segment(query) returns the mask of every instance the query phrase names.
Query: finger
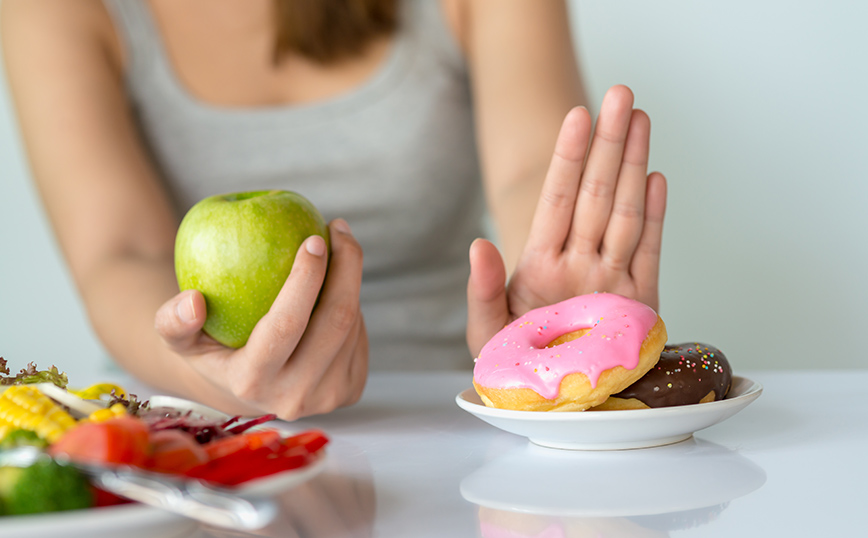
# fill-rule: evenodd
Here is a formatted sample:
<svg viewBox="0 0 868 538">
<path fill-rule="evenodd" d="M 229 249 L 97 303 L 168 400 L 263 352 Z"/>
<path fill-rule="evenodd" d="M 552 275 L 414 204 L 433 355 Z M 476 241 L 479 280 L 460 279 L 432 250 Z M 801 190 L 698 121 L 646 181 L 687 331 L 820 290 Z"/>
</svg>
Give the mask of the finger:
<svg viewBox="0 0 868 538">
<path fill-rule="evenodd" d="M 625 146 L 611 214 L 603 239 L 601 254 L 605 265 L 616 270 L 628 270 L 643 229 L 646 200 L 647 169 L 650 133 L 650 120 L 642 110 L 633 110 Z"/>
<path fill-rule="evenodd" d="M 581 176 L 591 131 L 591 118 L 585 107 L 576 107 L 569 112 L 563 122 L 535 212 L 528 240 L 528 248 L 535 251 L 550 249 L 561 252 L 570 230 Z"/>
<path fill-rule="evenodd" d="M 658 284 L 664 220 L 666 208 L 667 188 L 666 178 L 657 171 L 648 176 L 646 197 L 645 220 L 642 234 L 636 249 L 631 268 L 631 273 L 636 283 L 640 296 L 647 297 L 646 303 L 656 310 L 658 306 Z"/>
<path fill-rule="evenodd" d="M 321 391 L 320 387 L 324 378 L 335 362 L 345 361 L 348 354 L 352 352 L 352 345 L 365 345 L 363 360 L 367 361 L 367 341 L 354 336 L 361 321 L 361 314 L 358 306 L 361 281 L 362 259 L 361 247 L 353 237 L 345 221 L 337 220 L 330 224 L 332 254 L 327 274 L 318 303 L 300 340 L 292 352 L 291 359 L 283 362 L 281 369 L 272 376 L 271 389 L 275 402 L 272 408 L 283 420 L 294 420 L 300 417 L 330 411 L 342 404 L 347 392 L 354 390 L 345 380 L 346 387 L 335 391 Z M 345 370 L 349 368 L 345 363 L 334 368 Z"/>
<path fill-rule="evenodd" d="M 306 332 L 297 347 L 297 357 L 283 368 L 292 370 L 293 375 L 305 376 L 317 384 L 331 362 L 355 328 L 361 315 L 360 306 L 360 296 L 363 262 L 363 253 L 361 247 L 354 237 L 347 223 L 340 218 L 330 224 L 332 247 L 332 256 L 321 295 L 311 318 Z"/>
<path fill-rule="evenodd" d="M 471 354 L 475 357 L 487 341 L 509 321 L 509 311 L 506 290 L 506 271 L 500 254 L 495 246 L 487 240 L 477 239 L 472 243 L 469 254 L 470 258 L 471 272 L 468 282 L 468 308 L 467 341 Z"/>
<path fill-rule="evenodd" d="M 193 346 L 199 340 L 206 317 L 206 304 L 203 296 L 198 290 L 187 290 L 178 294 L 161 306 L 155 317 L 155 327 L 157 332 L 169 347 L 176 350 L 185 349 Z"/>
<path fill-rule="evenodd" d="M 244 349 L 245 358 L 251 371 L 256 371 L 261 378 L 265 378 L 277 371 L 294 351 L 306 328 L 324 280 L 327 262 L 326 245 L 324 239 L 317 235 L 312 235 L 305 240 L 299 248 L 290 273 L 270 309 L 256 325 Z"/>
<path fill-rule="evenodd" d="M 602 239 L 609 219 L 632 112 L 633 94 L 626 86 L 614 86 L 605 95 L 580 184 L 571 233 L 568 242 L 568 248 L 584 253 L 596 252 L 600 249 Z"/>
</svg>

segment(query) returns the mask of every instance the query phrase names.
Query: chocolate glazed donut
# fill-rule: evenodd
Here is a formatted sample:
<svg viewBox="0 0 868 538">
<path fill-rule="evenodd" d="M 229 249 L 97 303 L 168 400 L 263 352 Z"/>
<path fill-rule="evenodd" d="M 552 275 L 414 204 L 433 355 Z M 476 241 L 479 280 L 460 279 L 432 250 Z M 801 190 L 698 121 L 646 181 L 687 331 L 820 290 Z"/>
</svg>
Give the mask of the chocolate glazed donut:
<svg viewBox="0 0 868 538">
<path fill-rule="evenodd" d="M 607 401 L 592 409 L 605 410 L 654 408 L 703 403 L 723 399 L 729 391 L 732 380 L 732 371 L 729 362 L 720 350 L 712 346 L 700 343 L 683 343 L 681 344 L 666 345 L 657 364 L 640 379 L 619 393 L 611 395 Z"/>
</svg>

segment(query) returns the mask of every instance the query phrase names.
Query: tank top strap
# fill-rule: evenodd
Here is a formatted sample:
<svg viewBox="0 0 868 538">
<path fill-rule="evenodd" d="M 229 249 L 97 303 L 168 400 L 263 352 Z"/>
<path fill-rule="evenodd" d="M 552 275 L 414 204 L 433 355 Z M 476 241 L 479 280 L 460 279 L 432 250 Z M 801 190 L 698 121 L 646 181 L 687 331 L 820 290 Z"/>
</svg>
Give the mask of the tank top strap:
<svg viewBox="0 0 868 538">
<path fill-rule="evenodd" d="M 127 57 L 126 79 L 140 79 L 162 56 L 162 43 L 158 28 L 149 7 L 144 0 L 102 0 L 111 17 Z"/>
<path fill-rule="evenodd" d="M 402 24 L 406 25 L 406 29 L 419 40 L 424 48 L 433 52 L 436 57 L 446 66 L 453 70 L 465 73 L 466 69 L 465 57 L 455 36 L 446 19 L 441 0 L 403 0 L 402 5 Z"/>
</svg>

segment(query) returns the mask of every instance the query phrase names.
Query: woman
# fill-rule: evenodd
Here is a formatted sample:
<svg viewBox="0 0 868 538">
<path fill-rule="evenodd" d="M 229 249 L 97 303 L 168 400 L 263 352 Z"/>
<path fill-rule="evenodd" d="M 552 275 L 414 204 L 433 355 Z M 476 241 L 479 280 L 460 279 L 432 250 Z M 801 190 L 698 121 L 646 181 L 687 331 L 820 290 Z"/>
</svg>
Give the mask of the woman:
<svg viewBox="0 0 868 538">
<path fill-rule="evenodd" d="M 146 383 L 240 415 L 273 412 L 286 419 L 330 411 L 360 398 L 369 366 L 387 368 L 470 367 L 470 358 L 506 321 L 524 311 L 580 293 L 603 290 L 626 294 L 657 307 L 657 274 L 666 180 L 646 170 L 650 125 L 646 114 L 632 108 L 632 93 L 615 86 L 605 97 L 592 144 L 591 121 L 584 103 L 563 2 L 333 0 L 313 3 L 289 0 L 81 0 L 3 0 L 2 29 L 7 70 L 34 179 L 95 330 L 112 357 Z M 207 310 L 201 293 L 179 293 L 173 270 L 174 235 L 183 212 L 206 195 L 267 188 L 293 189 L 311 199 L 331 221 L 332 251 L 317 237 L 308 238 L 278 299 L 241 350 L 224 348 L 201 332 Z M 481 237 L 485 204 L 493 219 L 503 254 Z"/>
</svg>

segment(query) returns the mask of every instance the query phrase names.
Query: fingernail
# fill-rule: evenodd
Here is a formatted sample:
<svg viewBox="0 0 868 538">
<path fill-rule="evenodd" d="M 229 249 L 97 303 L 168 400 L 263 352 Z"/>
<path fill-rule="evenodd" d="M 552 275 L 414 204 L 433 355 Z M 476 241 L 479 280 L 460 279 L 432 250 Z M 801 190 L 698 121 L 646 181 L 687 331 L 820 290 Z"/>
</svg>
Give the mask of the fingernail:
<svg viewBox="0 0 868 538">
<path fill-rule="evenodd" d="M 337 231 L 344 234 L 351 235 L 352 233 L 349 225 L 347 221 L 341 218 L 333 220 L 332 225 Z"/>
<path fill-rule="evenodd" d="M 193 303 L 193 294 L 189 294 L 176 304 L 176 313 L 179 319 L 184 323 L 188 323 L 196 319 L 195 307 Z"/>
<path fill-rule="evenodd" d="M 326 251 L 326 247 L 325 242 L 323 238 L 317 235 L 313 235 L 305 241 L 305 247 L 307 251 L 312 255 L 317 256 L 323 256 Z"/>
</svg>

